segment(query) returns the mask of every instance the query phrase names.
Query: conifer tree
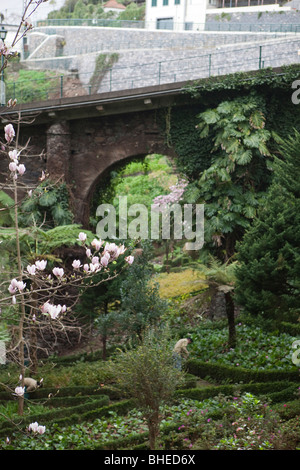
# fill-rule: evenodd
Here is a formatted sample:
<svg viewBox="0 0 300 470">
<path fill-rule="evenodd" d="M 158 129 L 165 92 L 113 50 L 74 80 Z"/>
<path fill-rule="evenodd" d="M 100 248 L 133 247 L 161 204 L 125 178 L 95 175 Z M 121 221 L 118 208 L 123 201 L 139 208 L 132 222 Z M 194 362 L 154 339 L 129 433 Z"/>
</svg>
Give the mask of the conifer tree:
<svg viewBox="0 0 300 470">
<path fill-rule="evenodd" d="M 269 318 L 287 318 L 292 319 L 292 314 L 298 312 L 300 307 L 300 180 L 300 134 L 296 130 L 294 134 L 281 143 L 281 157 L 274 160 L 274 177 L 264 207 L 260 209 L 258 216 L 255 222 L 245 235 L 238 247 L 238 257 L 239 265 L 236 271 L 236 285 L 235 294 L 237 302 L 252 314 L 262 314 Z"/>
</svg>

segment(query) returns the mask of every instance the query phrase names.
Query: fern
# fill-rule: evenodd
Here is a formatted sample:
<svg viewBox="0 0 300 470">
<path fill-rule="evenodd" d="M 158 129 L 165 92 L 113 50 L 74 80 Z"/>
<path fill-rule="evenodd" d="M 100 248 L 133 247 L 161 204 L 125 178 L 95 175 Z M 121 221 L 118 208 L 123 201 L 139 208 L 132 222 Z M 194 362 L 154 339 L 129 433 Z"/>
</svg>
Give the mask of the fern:
<svg viewBox="0 0 300 470">
<path fill-rule="evenodd" d="M 43 207 L 50 207 L 53 205 L 57 202 L 57 198 L 54 192 L 52 191 L 45 191 L 39 199 L 39 204 Z"/>
<path fill-rule="evenodd" d="M 13 209 L 14 203 L 13 199 L 7 194 L 3 191 L 0 191 L 0 226 L 9 226 L 13 225 L 14 219 L 14 213 Z"/>
<path fill-rule="evenodd" d="M 53 251 L 63 245 L 70 246 L 74 245 L 79 244 L 78 235 L 82 228 L 79 224 L 71 224 L 73 225 L 58 226 L 52 229 L 46 231 L 43 235 L 43 239 L 41 242 L 41 247 L 45 250 Z M 87 235 L 87 243 L 89 243 L 95 238 L 95 234 L 89 231 L 84 230 Z"/>
</svg>

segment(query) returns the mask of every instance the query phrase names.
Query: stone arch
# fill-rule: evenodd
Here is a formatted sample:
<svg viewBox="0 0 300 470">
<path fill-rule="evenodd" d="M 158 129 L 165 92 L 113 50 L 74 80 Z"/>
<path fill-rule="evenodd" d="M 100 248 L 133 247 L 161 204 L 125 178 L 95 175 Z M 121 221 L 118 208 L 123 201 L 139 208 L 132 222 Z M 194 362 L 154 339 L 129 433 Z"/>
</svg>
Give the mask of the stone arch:
<svg viewBox="0 0 300 470">
<path fill-rule="evenodd" d="M 166 151 L 165 146 L 163 149 L 154 151 L 145 151 L 141 153 L 133 153 L 129 155 L 124 155 L 120 159 L 120 155 L 106 167 L 94 173 L 94 177 L 91 181 L 88 190 L 85 194 L 85 196 L 81 201 L 81 207 L 83 211 L 83 216 L 80 220 L 84 227 L 88 227 L 89 223 L 90 211 L 91 203 L 94 193 L 96 189 L 103 180 L 106 181 L 110 178 L 110 174 L 114 169 L 116 170 L 122 167 L 131 161 L 144 158 L 148 155 L 156 153 L 164 155 L 171 158 L 174 158 L 174 153 L 172 149 L 168 149 L 168 151 Z"/>
<path fill-rule="evenodd" d="M 107 169 L 120 161 L 127 161 L 136 157 L 156 153 L 174 157 L 175 153 L 173 149 L 166 145 L 165 138 L 157 123 L 157 116 L 155 111 L 142 112 L 121 114 L 117 116 L 106 116 L 95 118 L 89 118 L 83 121 L 79 120 L 54 123 L 47 129 L 47 169 L 50 176 L 62 176 L 68 184 L 71 190 L 73 202 L 73 211 L 75 215 L 75 222 L 81 224 L 87 229 L 89 222 L 89 205 L 92 193 L 98 180 L 105 175 Z"/>
</svg>

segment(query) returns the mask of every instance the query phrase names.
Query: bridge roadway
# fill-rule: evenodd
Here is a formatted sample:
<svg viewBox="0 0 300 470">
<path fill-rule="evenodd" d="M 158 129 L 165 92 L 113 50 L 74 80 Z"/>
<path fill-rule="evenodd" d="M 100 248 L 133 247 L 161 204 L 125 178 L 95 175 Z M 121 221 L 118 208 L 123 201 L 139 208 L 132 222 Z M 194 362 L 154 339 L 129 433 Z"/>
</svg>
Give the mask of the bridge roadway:
<svg viewBox="0 0 300 470">
<path fill-rule="evenodd" d="M 21 113 L 22 118 L 27 118 L 34 117 L 34 125 L 45 124 L 50 124 L 54 122 L 74 120 L 142 111 L 146 109 L 155 109 L 167 107 L 174 104 L 178 105 L 187 104 L 191 101 L 191 97 L 185 92 L 185 88 L 193 82 L 190 81 L 159 85 L 134 89 L 108 92 L 99 94 L 69 97 L 29 103 L 20 104 L 12 108 L 6 107 L 0 109 L 0 116 L 3 126 L 11 119 L 15 119 L 18 113 Z"/>
</svg>

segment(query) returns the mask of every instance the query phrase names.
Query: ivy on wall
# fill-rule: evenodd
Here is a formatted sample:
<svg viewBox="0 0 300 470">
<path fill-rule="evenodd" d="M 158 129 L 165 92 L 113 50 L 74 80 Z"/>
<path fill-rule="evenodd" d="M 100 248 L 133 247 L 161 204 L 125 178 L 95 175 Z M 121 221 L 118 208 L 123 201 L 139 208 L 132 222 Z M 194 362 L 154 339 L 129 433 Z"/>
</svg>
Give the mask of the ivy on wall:
<svg viewBox="0 0 300 470">
<path fill-rule="evenodd" d="M 198 178 L 199 174 L 210 166 L 213 142 L 211 133 L 204 139 L 199 139 L 199 133 L 196 128 L 197 122 L 196 116 L 207 109 L 217 107 L 221 102 L 235 99 L 237 97 L 246 97 L 254 92 L 264 105 L 264 113 L 266 120 L 266 129 L 276 132 L 280 137 L 286 137 L 293 133 L 293 128 L 300 130 L 300 106 L 293 104 L 291 99 L 293 91 L 292 83 L 300 77 L 300 63 L 275 69 L 269 68 L 253 72 L 243 72 L 227 75 L 223 77 L 212 77 L 194 82 L 185 88 L 184 92 L 190 95 L 193 100 L 193 104 L 189 106 L 173 107 L 166 117 L 166 110 L 161 110 L 157 120 L 162 132 L 166 134 L 166 140 L 174 149 L 177 156 L 177 168 L 187 176 L 191 181 Z M 269 150 L 276 153 L 277 147 L 275 141 Z"/>
</svg>

